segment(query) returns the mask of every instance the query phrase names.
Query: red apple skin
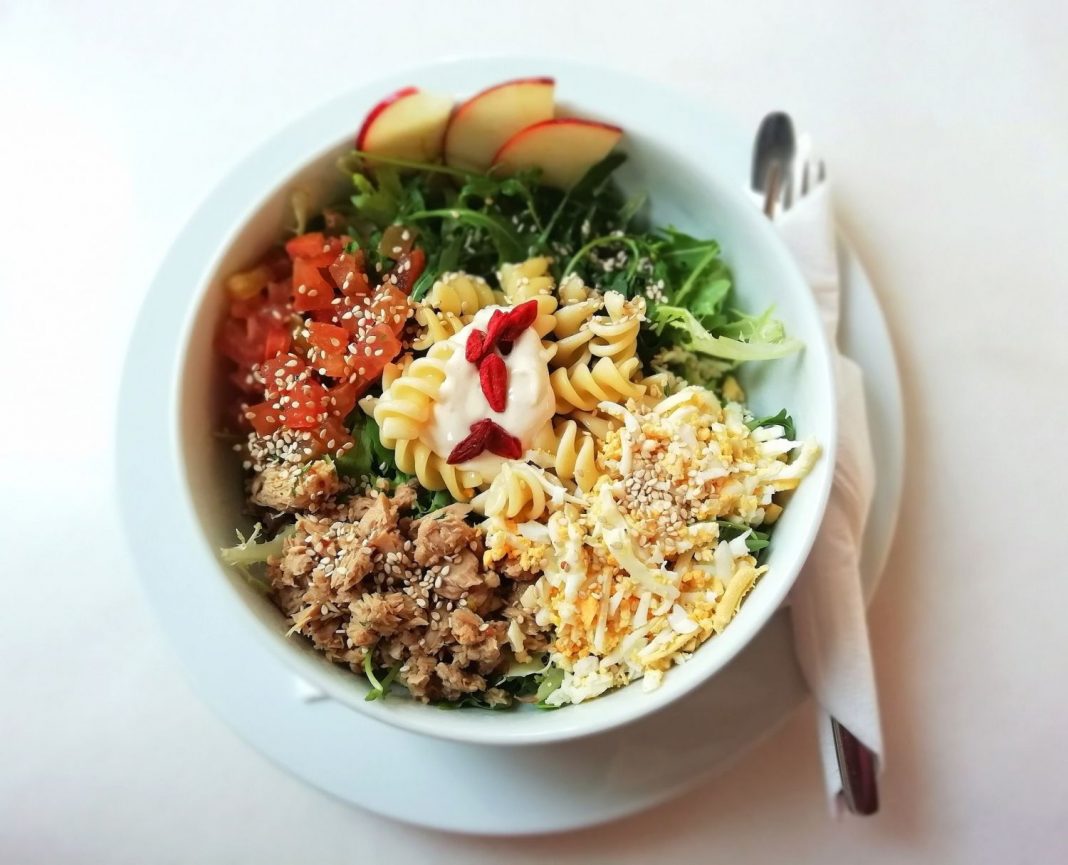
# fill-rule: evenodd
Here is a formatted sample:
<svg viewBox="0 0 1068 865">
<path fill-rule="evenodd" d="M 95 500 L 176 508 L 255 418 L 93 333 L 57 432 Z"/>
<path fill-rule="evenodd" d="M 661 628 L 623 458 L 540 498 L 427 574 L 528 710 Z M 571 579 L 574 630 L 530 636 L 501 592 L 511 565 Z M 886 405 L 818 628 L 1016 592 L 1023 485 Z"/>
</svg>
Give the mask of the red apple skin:
<svg viewBox="0 0 1068 865">
<path fill-rule="evenodd" d="M 540 122 L 524 128 L 514 135 L 500 147 L 494 156 L 491 164 L 496 164 L 508 147 L 533 132 L 547 126 L 557 127 L 567 125 L 586 127 L 597 127 L 621 136 L 625 131 L 620 127 L 606 123 L 575 118 L 555 118 Z"/>
<path fill-rule="evenodd" d="M 453 148 L 451 144 L 451 137 L 454 133 L 457 122 L 463 120 L 473 107 L 480 105 L 485 98 L 498 91 L 523 85 L 554 88 L 556 83 L 554 78 L 550 76 L 530 76 L 504 81 L 482 90 L 468 98 L 457 106 L 454 110 L 445 131 L 442 148 L 448 163 Z M 474 160 L 475 164 L 470 164 L 465 167 L 484 170 L 489 166 L 481 160 Z"/>
<path fill-rule="evenodd" d="M 497 90 L 507 87 L 522 84 L 535 84 L 545 86 L 555 86 L 555 79 L 548 76 L 537 76 L 513 79 L 496 84 L 477 93 L 467 99 L 457 107 L 454 113 L 454 119 L 460 115 L 469 106 L 479 99 Z"/>
<path fill-rule="evenodd" d="M 407 86 L 386 97 L 374 106 L 365 118 L 356 137 L 355 148 L 363 151 L 367 136 L 375 119 L 387 108 L 398 101 L 419 92 L 419 88 L 412 86 Z"/>
</svg>

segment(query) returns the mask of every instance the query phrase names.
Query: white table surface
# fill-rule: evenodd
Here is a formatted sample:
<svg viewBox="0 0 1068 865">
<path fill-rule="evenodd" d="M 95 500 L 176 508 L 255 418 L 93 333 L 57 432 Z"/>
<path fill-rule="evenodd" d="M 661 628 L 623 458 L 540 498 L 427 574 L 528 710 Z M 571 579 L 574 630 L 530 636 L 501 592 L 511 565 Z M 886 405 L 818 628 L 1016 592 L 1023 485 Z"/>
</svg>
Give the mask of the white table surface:
<svg viewBox="0 0 1068 865">
<path fill-rule="evenodd" d="M 0 340 L 7 377 L 0 428 L 0 862 L 650 862 L 805 862 L 1042 863 L 1063 861 L 1068 843 L 1068 628 L 1068 578 L 1056 552 L 1063 542 L 1068 363 L 1068 275 L 1064 210 L 1068 203 L 1068 9 L 1063 2 L 880 4 L 855 2 L 794 3 L 406 2 L 389 3 L 51 2 L 0 0 Z M 238 158 L 308 104 L 325 100 L 388 64 L 471 48 L 567 56 L 618 66 L 680 86 L 753 126 L 767 109 L 786 107 L 816 135 L 835 177 L 841 217 L 879 288 L 899 353 L 907 398 L 909 467 L 900 532 L 871 619 L 888 748 L 882 814 L 868 821 L 827 819 L 809 711 L 720 778 L 681 800 L 609 827 L 542 839 L 484 840 L 419 831 L 351 809 L 290 778 L 247 747 L 194 698 L 140 595 L 116 526 L 110 448 L 118 372 L 136 309 L 157 262 L 196 204 Z"/>
</svg>

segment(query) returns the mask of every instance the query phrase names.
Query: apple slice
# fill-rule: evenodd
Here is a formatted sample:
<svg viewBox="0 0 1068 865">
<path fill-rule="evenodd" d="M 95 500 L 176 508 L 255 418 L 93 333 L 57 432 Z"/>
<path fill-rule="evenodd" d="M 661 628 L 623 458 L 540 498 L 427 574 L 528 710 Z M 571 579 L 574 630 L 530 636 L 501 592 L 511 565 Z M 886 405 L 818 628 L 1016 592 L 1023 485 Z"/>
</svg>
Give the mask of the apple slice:
<svg viewBox="0 0 1068 865">
<path fill-rule="evenodd" d="M 503 145 L 493 158 L 493 166 L 507 174 L 523 168 L 538 167 L 542 169 L 542 179 L 546 184 L 566 189 L 574 185 L 591 167 L 609 154 L 621 138 L 624 130 L 613 125 L 573 118 L 560 118 L 537 123 L 518 132 Z"/>
<path fill-rule="evenodd" d="M 554 79 L 543 77 L 513 80 L 502 83 L 476 94 L 457 107 L 446 129 L 444 145 L 445 162 L 449 165 L 464 169 L 482 171 L 486 170 L 500 147 L 521 129 L 552 118 L 554 113 Z"/>
<path fill-rule="evenodd" d="M 417 161 L 432 161 L 440 155 L 443 137 L 452 109 L 452 100 L 446 97 L 424 92 L 412 86 L 400 90 L 378 103 L 368 114 L 357 136 L 355 148 L 373 154 Z"/>
</svg>

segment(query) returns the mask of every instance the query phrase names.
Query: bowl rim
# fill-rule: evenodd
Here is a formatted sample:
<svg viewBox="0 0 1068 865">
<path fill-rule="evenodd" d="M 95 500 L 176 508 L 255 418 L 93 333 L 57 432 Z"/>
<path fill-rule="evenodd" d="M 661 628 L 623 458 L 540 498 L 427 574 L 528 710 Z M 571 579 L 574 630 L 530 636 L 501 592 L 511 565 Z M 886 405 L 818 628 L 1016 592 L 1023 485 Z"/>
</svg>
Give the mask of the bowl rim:
<svg viewBox="0 0 1068 865">
<path fill-rule="evenodd" d="M 303 169 L 339 147 L 348 136 L 311 148 L 304 146 L 298 159 L 287 156 L 281 170 L 270 173 L 252 169 L 312 117 L 320 116 L 364 93 L 370 99 L 395 87 L 399 77 L 430 81 L 436 69 L 474 64 L 490 74 L 494 65 L 519 65 L 551 70 L 550 74 L 570 73 L 596 76 L 615 86 L 640 87 L 669 101 L 680 99 L 680 91 L 607 68 L 550 59 L 477 57 L 443 60 L 409 68 L 380 79 L 367 81 L 298 116 L 240 160 L 204 200 L 181 236 L 241 178 L 259 191 L 228 208 L 227 229 L 219 233 L 196 268 L 198 276 L 186 302 L 180 330 L 175 334 L 177 351 L 169 360 L 168 422 L 173 472 L 186 523 L 216 567 L 228 599 L 226 615 L 234 615 L 260 637 L 260 642 L 301 677 L 332 698 L 383 723 L 438 738 L 483 745 L 520 745 L 564 741 L 607 731 L 648 715 L 694 689 L 724 667 L 747 645 L 778 608 L 795 581 L 817 535 L 830 492 L 832 471 L 827 470 L 796 558 L 778 567 L 777 580 L 765 593 L 766 611 L 747 620 L 747 632 L 685 687 L 646 693 L 640 701 L 577 723 L 558 723 L 552 731 L 523 730 L 519 724 L 464 723 L 455 712 L 398 711 L 386 701 L 362 701 L 363 681 L 356 678 L 340 688 L 333 666 L 320 656 L 301 650 L 267 627 L 230 579 L 212 544 L 199 523 L 182 442 L 180 399 L 185 386 L 188 349 L 192 332 L 220 263 L 254 214 Z M 745 200 L 743 191 L 706 164 L 699 169 L 724 195 L 734 218 L 750 221 L 767 250 L 803 297 L 808 315 L 818 317 L 818 310 L 796 265 L 772 226 Z M 817 364 L 830 404 L 834 405 L 835 387 L 830 348 L 821 326 L 805 344 Z M 821 459 L 833 464 L 838 418 L 833 414 L 826 419 L 831 431 Z M 164 265 L 153 282 L 151 292 L 159 291 L 167 275 Z M 123 386 L 124 397 L 135 357 L 129 356 Z M 685 667 L 702 667 L 697 654 Z M 698 170 L 694 163 L 687 163 L 687 170 Z M 256 181 L 243 175 L 258 174 Z"/>
</svg>

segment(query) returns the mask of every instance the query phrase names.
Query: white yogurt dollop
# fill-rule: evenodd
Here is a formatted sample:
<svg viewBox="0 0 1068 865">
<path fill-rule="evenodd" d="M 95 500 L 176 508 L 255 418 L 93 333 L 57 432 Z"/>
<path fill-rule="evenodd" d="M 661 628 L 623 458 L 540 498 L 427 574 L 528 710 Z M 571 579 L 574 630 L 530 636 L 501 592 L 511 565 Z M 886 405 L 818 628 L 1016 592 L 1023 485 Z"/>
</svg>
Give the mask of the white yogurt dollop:
<svg viewBox="0 0 1068 865">
<path fill-rule="evenodd" d="M 469 435 L 471 425 L 487 417 L 521 441 L 524 451 L 529 448 L 535 436 L 555 414 L 555 399 L 550 382 L 548 365 L 549 355 L 533 328 L 527 328 L 514 343 L 511 352 L 503 358 L 508 374 L 508 393 L 505 411 L 497 412 L 490 407 L 482 390 L 477 366 L 466 359 L 465 348 L 470 333 L 476 329 L 485 331 L 494 310 L 507 308 L 494 306 L 480 310 L 471 323 L 448 341 L 455 349 L 445 364 L 445 375 L 430 420 L 423 434 L 425 443 L 440 455 L 447 457 L 459 442 Z M 505 459 L 486 451 L 474 459 L 457 465 L 462 470 L 478 472 L 487 482 L 495 477 Z"/>
</svg>

